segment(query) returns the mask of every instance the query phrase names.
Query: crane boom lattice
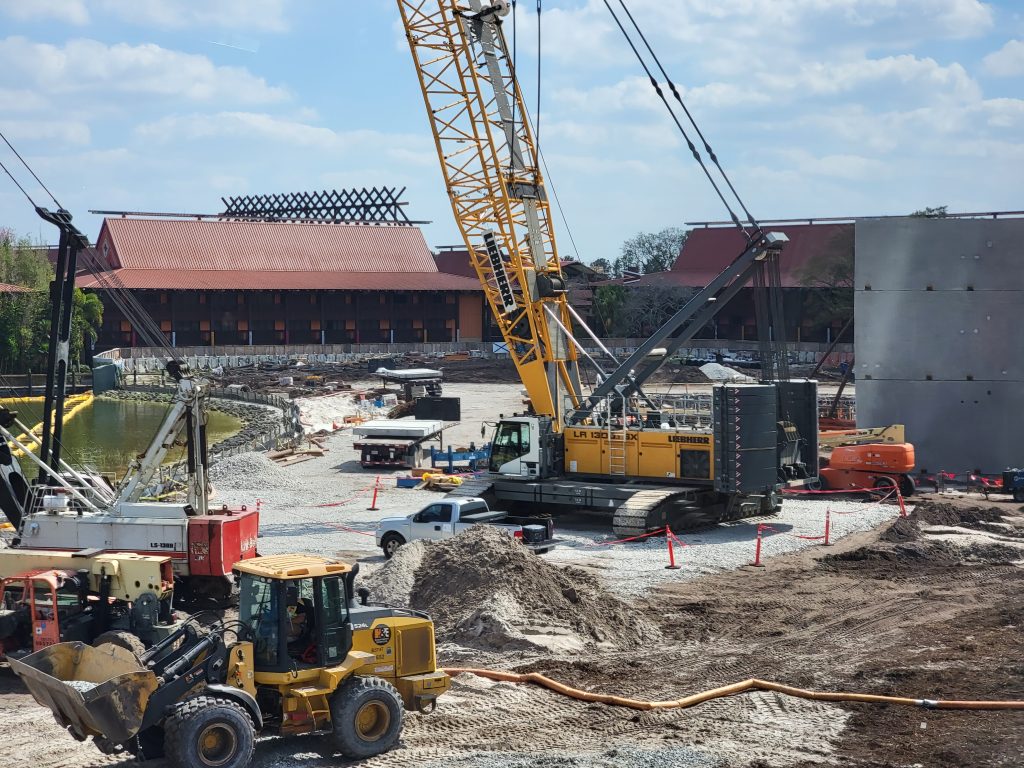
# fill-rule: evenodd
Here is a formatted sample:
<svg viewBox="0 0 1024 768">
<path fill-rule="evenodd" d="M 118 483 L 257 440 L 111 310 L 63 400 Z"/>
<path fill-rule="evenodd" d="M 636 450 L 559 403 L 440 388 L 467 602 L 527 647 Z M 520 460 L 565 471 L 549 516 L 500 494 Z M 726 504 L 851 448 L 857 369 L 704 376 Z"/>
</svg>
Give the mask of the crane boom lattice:
<svg viewBox="0 0 1024 768">
<path fill-rule="evenodd" d="M 545 310 L 547 304 L 566 329 L 572 326 L 538 153 L 499 18 L 501 11 L 477 0 L 398 0 L 453 210 L 472 263 L 481 282 L 490 308 L 536 411 L 560 422 L 567 395 L 573 407 L 580 402 L 580 381 L 575 347 Z"/>
</svg>

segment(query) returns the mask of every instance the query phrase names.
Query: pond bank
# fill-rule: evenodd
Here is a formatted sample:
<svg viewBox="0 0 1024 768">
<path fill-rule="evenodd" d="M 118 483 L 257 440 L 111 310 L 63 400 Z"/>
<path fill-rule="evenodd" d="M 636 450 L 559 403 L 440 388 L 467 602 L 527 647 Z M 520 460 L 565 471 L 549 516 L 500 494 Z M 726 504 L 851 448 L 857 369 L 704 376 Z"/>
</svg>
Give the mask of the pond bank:
<svg viewBox="0 0 1024 768">
<path fill-rule="evenodd" d="M 209 409 L 237 418 L 242 422 L 242 427 L 238 432 L 210 446 L 212 453 L 220 453 L 244 446 L 249 446 L 274 434 L 280 434 L 285 424 L 285 413 L 280 409 L 270 406 L 219 398 L 209 398 Z M 174 395 L 169 392 L 135 391 L 126 390 L 111 390 L 101 395 L 96 399 L 170 404 Z"/>
</svg>

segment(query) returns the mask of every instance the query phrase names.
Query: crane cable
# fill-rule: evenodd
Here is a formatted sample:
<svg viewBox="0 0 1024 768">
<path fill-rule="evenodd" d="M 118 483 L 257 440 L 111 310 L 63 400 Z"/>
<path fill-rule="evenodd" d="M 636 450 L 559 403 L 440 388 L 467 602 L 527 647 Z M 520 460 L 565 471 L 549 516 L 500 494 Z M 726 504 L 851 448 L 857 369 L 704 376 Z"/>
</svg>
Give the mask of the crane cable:
<svg viewBox="0 0 1024 768">
<path fill-rule="evenodd" d="M 542 0 L 537 0 L 536 4 L 537 22 L 537 91 L 536 95 L 537 105 L 534 121 L 536 122 L 534 126 L 535 140 L 539 155 L 540 146 L 541 106 L 542 74 Z"/>
<path fill-rule="evenodd" d="M 683 110 L 704 146 L 705 151 L 720 173 L 736 200 L 739 204 L 751 226 L 758 230 L 760 226 L 749 211 L 720 162 L 716 154 L 701 130 L 682 98 L 675 84 L 668 74 L 625 2 L 625 0 L 619 0 L 620 4 L 627 15 L 666 81 L 675 99 Z"/>
<path fill-rule="evenodd" d="M 636 44 L 625 27 L 608 0 L 602 0 L 648 77 L 649 81 L 669 113 L 685 141 L 692 155 L 699 165 L 722 203 L 728 212 L 730 218 L 737 228 L 742 232 L 749 242 L 753 239 L 744 227 L 709 170 L 703 158 L 668 100 L 659 82 L 644 59 Z M 760 234 L 759 227 L 756 234 Z"/>
<path fill-rule="evenodd" d="M 524 113 L 523 118 L 532 128 L 535 138 L 534 144 L 542 168 L 545 181 L 545 188 L 550 190 L 575 254 L 576 260 L 580 261 L 579 249 L 577 245 L 559 196 L 544 154 L 540 146 L 539 137 L 539 112 L 541 103 L 540 92 L 541 83 L 540 74 L 541 67 L 540 60 L 540 53 L 541 33 L 539 28 L 541 24 L 541 0 L 538 0 L 538 87 L 537 102 L 538 116 L 534 117 L 530 112 L 524 98 L 522 108 Z M 511 75 L 515 83 L 519 83 L 517 68 L 517 19 L 516 14 L 517 0 L 511 0 L 512 14 L 512 38 Z M 515 111 L 520 99 L 514 99 L 512 104 L 513 112 L 513 129 L 515 124 Z M 510 155 L 510 175 L 512 160 Z"/>
<path fill-rule="evenodd" d="M 95 266 L 99 261 L 91 249 L 86 248 L 81 251 L 84 265 L 97 280 L 130 322 L 139 328 L 141 334 L 150 346 L 159 347 L 175 355 L 159 328 L 135 297 L 131 295 L 116 276 L 111 275 L 118 285 L 113 286 L 98 273 Z M 0 131 L 0 137 L 58 208 L 62 211 L 66 210 L 4 134 Z M 7 167 L 0 161 L 0 166 L 11 179 L 35 210 L 41 209 Z M 116 295 L 119 289 L 121 296 Z"/>
<path fill-rule="evenodd" d="M 46 193 L 54 202 L 58 208 L 63 209 L 63 207 L 21 155 L 13 146 L 4 134 L 0 131 L 0 137 L 16 156 Z M 31 203 L 31 199 L 19 183 L 15 180 L 15 184 L 19 187 Z M 3 168 L 13 180 L 15 179 L 6 168 Z M 39 207 L 33 202 L 33 207 Z"/>
</svg>

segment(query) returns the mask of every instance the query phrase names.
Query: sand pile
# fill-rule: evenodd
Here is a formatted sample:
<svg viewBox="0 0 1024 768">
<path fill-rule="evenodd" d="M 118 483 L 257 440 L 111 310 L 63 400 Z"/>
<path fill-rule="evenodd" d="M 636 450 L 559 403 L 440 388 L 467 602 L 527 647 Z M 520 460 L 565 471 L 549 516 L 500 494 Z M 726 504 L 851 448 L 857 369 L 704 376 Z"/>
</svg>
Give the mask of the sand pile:
<svg viewBox="0 0 1024 768">
<path fill-rule="evenodd" d="M 571 651 L 598 644 L 623 648 L 658 639 L 658 629 L 643 619 L 636 610 L 604 590 L 594 577 L 576 568 L 563 569 L 548 563 L 496 528 L 477 526 L 448 540 L 419 542 L 402 547 L 393 559 L 365 580 L 372 599 L 407 606 L 429 613 L 434 621 L 438 641 L 491 650 L 536 649 Z"/>
</svg>

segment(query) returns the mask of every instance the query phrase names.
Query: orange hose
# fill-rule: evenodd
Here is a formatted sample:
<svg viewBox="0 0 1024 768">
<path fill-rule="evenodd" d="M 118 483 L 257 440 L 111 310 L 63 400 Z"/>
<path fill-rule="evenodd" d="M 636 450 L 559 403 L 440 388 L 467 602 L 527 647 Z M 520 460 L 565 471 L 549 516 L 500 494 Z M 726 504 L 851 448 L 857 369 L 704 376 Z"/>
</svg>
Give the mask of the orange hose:
<svg viewBox="0 0 1024 768">
<path fill-rule="evenodd" d="M 763 680 L 751 679 L 691 695 L 680 699 L 660 701 L 647 701 L 606 694 L 594 693 L 570 687 L 538 673 L 520 673 L 474 668 L 444 668 L 445 673 L 453 677 L 464 673 L 498 681 L 520 683 L 532 683 L 574 699 L 645 711 L 661 709 L 689 708 L 714 699 L 756 690 L 772 691 L 789 696 L 820 701 L 839 702 L 857 702 L 914 706 L 933 709 L 981 710 L 1024 710 L 1024 701 L 983 701 L 933 700 L 857 693 L 812 691 Z"/>
</svg>

